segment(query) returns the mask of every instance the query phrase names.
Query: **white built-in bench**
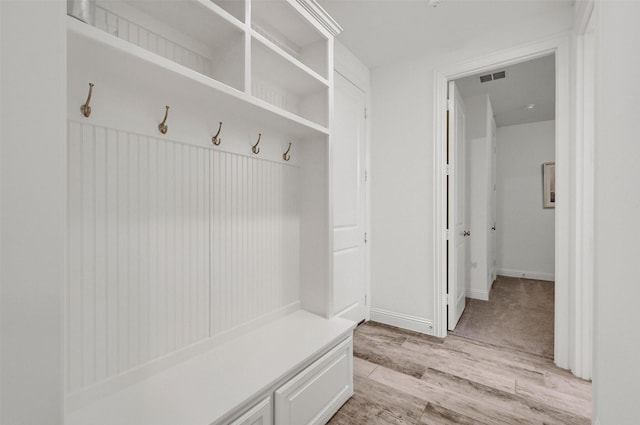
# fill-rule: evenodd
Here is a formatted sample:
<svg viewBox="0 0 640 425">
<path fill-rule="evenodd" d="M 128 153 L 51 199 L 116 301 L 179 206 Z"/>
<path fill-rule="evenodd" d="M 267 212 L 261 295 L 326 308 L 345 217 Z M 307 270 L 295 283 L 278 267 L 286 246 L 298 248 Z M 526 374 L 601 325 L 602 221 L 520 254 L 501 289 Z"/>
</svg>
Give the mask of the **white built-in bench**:
<svg viewBox="0 0 640 425">
<path fill-rule="evenodd" d="M 228 424 L 238 425 L 269 424 L 285 425 L 324 424 L 353 393 L 352 332 L 356 323 L 339 318 L 327 319 L 299 310 L 206 352 L 68 414 L 65 421 L 65 425 L 195 425 Z"/>
</svg>

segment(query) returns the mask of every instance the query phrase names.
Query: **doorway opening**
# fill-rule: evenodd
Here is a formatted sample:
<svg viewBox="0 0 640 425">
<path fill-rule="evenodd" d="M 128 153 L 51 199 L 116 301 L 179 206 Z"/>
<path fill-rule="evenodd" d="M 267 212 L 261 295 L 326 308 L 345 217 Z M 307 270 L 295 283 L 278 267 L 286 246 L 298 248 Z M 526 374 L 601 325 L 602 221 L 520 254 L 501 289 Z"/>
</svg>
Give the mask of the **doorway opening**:
<svg viewBox="0 0 640 425">
<path fill-rule="evenodd" d="M 435 213 L 434 218 L 435 251 L 434 290 L 434 327 L 436 336 L 447 337 L 447 311 L 452 297 L 445 292 L 448 285 L 450 293 L 455 282 L 447 281 L 448 272 L 454 265 L 455 259 L 448 259 L 447 248 L 452 236 L 446 226 L 448 216 L 447 203 L 447 185 L 452 186 L 448 180 L 457 169 L 447 164 L 447 124 L 446 119 L 448 82 L 554 54 L 556 71 L 555 80 L 555 134 L 556 190 L 558 194 L 555 205 L 555 234 L 554 341 L 554 361 L 558 367 L 569 368 L 571 337 L 571 327 L 578 322 L 570 322 L 571 300 L 570 294 L 571 252 L 570 235 L 573 220 L 570 215 L 576 213 L 570 209 L 571 196 L 570 175 L 571 166 L 570 111 L 569 40 L 564 36 L 506 50 L 480 58 L 434 69 L 435 93 L 434 117 L 435 121 L 434 172 Z"/>
<path fill-rule="evenodd" d="M 452 221 L 456 224 L 451 238 L 457 248 L 448 252 L 458 264 L 448 277 L 457 279 L 463 307 L 453 306 L 458 315 L 448 314 L 448 328 L 453 334 L 546 357 L 553 359 L 555 254 L 555 217 L 554 204 L 555 186 L 552 172 L 555 166 L 555 55 L 542 57 L 458 79 L 449 83 L 449 109 L 456 108 L 453 115 L 459 126 L 464 124 L 464 131 L 453 132 L 450 121 L 449 157 L 454 157 L 454 197 L 448 207 L 457 209 Z"/>
</svg>

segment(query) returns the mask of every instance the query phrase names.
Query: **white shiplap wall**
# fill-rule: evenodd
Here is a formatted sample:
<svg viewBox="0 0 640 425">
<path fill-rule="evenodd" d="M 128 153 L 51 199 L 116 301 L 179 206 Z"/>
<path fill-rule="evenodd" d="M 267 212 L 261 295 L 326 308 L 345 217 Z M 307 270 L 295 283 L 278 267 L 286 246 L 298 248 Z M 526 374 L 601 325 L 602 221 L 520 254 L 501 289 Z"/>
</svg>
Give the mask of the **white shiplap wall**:
<svg viewBox="0 0 640 425">
<path fill-rule="evenodd" d="M 74 393 L 230 330 L 299 300 L 299 218 L 297 197 L 298 167 L 291 165 L 119 130 L 69 121 L 69 211 L 67 327 L 67 393 Z"/>
</svg>

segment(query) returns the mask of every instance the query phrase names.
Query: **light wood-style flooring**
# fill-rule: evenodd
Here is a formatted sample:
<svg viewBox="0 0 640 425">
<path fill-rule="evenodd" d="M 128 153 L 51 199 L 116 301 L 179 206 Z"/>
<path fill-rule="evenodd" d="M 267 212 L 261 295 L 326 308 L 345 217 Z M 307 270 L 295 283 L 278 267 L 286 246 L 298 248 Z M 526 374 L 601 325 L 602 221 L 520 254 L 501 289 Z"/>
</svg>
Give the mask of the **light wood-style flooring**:
<svg viewBox="0 0 640 425">
<path fill-rule="evenodd" d="M 551 359 L 450 335 L 444 340 L 368 321 L 355 330 L 354 345 L 355 394 L 334 416 L 328 424 L 335 425 L 392 425 L 499 424 L 509 425 L 520 424 L 590 424 L 591 408 L 591 383 L 574 377 L 567 371 L 555 367 Z"/>
</svg>

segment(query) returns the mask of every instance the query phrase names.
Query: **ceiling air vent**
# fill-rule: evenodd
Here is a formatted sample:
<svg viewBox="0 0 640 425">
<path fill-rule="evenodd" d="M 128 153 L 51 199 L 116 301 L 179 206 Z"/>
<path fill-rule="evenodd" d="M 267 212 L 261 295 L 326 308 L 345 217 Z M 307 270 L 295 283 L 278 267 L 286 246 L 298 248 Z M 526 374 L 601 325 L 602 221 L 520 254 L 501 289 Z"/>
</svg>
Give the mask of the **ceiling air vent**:
<svg viewBox="0 0 640 425">
<path fill-rule="evenodd" d="M 506 73 L 505 71 L 501 71 L 492 74 L 488 74 L 480 76 L 480 81 L 481 83 L 485 83 L 490 81 L 494 81 L 500 79 L 502 79 L 506 77 Z"/>
<path fill-rule="evenodd" d="M 496 80 L 500 79 L 505 78 L 506 74 L 505 71 L 499 71 L 501 72 L 493 73 L 493 79 Z"/>
</svg>

